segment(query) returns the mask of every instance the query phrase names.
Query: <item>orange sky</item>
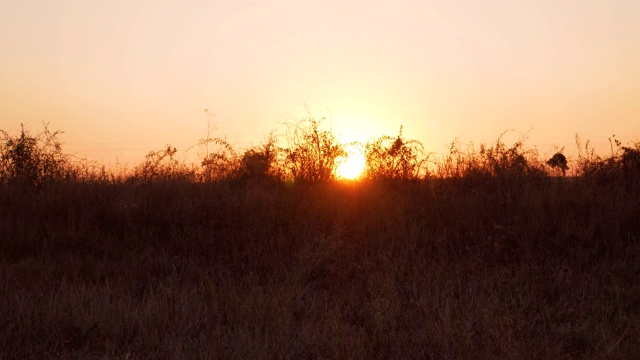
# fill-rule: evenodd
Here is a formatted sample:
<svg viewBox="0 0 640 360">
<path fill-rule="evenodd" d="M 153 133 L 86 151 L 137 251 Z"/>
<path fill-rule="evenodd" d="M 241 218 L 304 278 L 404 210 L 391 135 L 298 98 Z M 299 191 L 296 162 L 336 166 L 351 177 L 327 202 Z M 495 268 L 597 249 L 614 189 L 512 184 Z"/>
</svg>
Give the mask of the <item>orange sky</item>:
<svg viewBox="0 0 640 360">
<path fill-rule="evenodd" d="M 553 143 L 573 151 L 576 132 L 606 152 L 611 134 L 625 141 L 640 141 L 640 2 L 636 0 L 512 1 L 435 0 L 431 1 L 258 0 L 108 0 L 7 0 L 0 2 L 0 129 L 16 132 L 21 122 L 36 130 L 42 121 L 49 121 L 51 128 L 64 130 L 65 149 L 105 163 L 138 163 L 148 151 L 170 143 L 182 150 L 202 139 L 206 129 L 205 107 L 215 114 L 216 136 L 225 136 L 238 148 L 260 144 L 271 130 L 281 128 L 281 122 L 305 115 L 305 103 L 316 117 L 332 117 L 334 131 L 346 140 L 363 140 L 384 135 L 395 135 L 403 123 L 406 136 L 422 141 L 429 151 L 442 152 L 454 138 L 477 143 L 491 141 L 508 128 L 529 133 L 529 145 L 538 147 L 542 153 L 551 152 Z"/>
</svg>

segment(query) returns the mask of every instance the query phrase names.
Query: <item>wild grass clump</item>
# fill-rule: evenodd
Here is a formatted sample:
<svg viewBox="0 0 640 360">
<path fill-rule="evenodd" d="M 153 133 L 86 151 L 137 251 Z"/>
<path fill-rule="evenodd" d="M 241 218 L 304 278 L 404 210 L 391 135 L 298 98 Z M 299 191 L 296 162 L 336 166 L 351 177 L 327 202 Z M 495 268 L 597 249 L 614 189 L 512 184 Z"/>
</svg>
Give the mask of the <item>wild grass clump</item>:
<svg viewBox="0 0 640 360">
<path fill-rule="evenodd" d="M 447 184 L 451 185 L 451 190 L 465 194 L 474 193 L 490 193 L 506 201 L 510 201 L 523 189 L 534 190 L 543 187 L 552 179 L 552 167 L 539 159 L 538 153 L 535 148 L 529 148 L 525 146 L 526 134 L 508 146 L 503 139 L 506 133 L 502 133 L 492 144 L 482 144 L 476 148 L 473 143 L 463 144 L 456 140 L 451 143 L 447 154 L 439 161 L 435 163 L 434 177 Z"/>
<path fill-rule="evenodd" d="M 437 172 L 440 178 L 462 178 L 466 177 L 507 178 L 536 177 L 546 175 L 547 171 L 539 160 L 536 149 L 525 148 L 526 137 L 519 139 L 510 146 L 506 145 L 503 139 L 505 132 L 499 136 L 495 142 L 489 145 L 481 144 L 479 149 L 475 149 L 472 143 L 465 147 L 457 141 L 451 143 L 449 152 L 437 166 Z"/>
<path fill-rule="evenodd" d="M 589 147 L 589 141 L 582 148 L 580 138 L 576 135 L 576 144 L 579 150 L 578 165 L 578 175 L 582 177 L 597 181 L 601 183 L 621 182 L 632 183 L 637 183 L 640 172 L 640 143 L 633 143 L 628 146 L 623 146 L 619 140 L 615 139 L 615 135 L 610 139 L 611 145 L 611 151 L 610 155 L 606 157 L 602 157 L 596 154 L 594 150 Z"/>
</svg>

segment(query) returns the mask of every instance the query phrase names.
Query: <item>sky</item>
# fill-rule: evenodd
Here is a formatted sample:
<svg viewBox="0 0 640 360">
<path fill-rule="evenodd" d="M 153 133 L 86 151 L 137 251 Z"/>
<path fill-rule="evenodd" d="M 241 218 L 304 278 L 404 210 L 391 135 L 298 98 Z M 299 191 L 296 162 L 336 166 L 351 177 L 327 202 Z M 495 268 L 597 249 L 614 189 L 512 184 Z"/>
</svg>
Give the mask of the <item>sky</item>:
<svg viewBox="0 0 640 360">
<path fill-rule="evenodd" d="M 544 155 L 564 146 L 569 154 L 574 150 L 576 133 L 606 155 L 612 134 L 624 142 L 640 140 L 640 1 L 634 0 L 485 0 L 400 0 L 392 1 L 370 0 L 174 0 L 0 0 L 0 128 L 15 134 L 22 123 L 36 132 L 45 121 L 51 129 L 63 130 L 64 151 L 107 164 L 138 164 L 150 150 L 161 149 L 167 142 L 184 151 L 205 136 L 209 122 L 212 136 L 225 137 L 238 150 L 263 143 L 270 131 L 281 131 L 285 123 L 310 115 L 316 118 L 326 118 L 334 133 L 346 141 L 364 141 L 384 135 L 396 136 L 402 124 L 404 137 L 420 140 L 427 150 L 440 155 L 454 139 L 477 144 L 491 142 L 508 129 L 512 140 L 526 134 L 528 144 Z"/>
</svg>

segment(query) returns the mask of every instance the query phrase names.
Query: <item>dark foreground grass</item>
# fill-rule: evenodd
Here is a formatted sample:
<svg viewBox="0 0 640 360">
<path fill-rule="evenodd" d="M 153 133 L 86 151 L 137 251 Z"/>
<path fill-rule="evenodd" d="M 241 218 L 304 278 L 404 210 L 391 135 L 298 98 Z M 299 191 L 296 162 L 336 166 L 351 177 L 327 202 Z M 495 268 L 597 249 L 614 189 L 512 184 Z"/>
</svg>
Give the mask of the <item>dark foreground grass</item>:
<svg viewBox="0 0 640 360">
<path fill-rule="evenodd" d="M 370 358 L 393 359 L 633 359 L 640 352 L 640 200 L 637 186 L 614 183 L 597 184 L 587 179 L 555 179 L 543 178 L 473 184 L 442 179 L 401 184 L 329 184 L 304 187 L 273 183 L 227 183 L 197 184 L 186 182 L 65 184 L 21 193 L 5 187 L 0 192 L 0 359 L 139 359 L 156 358 L 179 359 L 359 359 Z"/>
</svg>

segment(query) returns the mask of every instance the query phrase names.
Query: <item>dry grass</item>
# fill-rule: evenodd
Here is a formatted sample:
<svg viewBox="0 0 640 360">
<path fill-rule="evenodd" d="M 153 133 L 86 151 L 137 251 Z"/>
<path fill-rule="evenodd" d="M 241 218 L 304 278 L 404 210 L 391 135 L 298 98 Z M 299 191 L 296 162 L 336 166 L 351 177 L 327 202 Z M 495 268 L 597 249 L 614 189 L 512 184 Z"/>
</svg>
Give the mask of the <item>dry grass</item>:
<svg viewBox="0 0 640 360">
<path fill-rule="evenodd" d="M 266 144 L 237 155 L 222 139 L 202 139 L 207 151 L 201 168 L 186 167 L 176 159 L 174 147 L 154 152 L 131 174 L 113 174 L 68 163 L 52 131 L 38 137 L 23 130 L 19 138 L 2 132 L 0 175 L 0 330 L 0 359 L 214 359 L 274 358 L 279 359 L 497 359 L 628 359 L 637 357 L 640 336 L 640 145 L 625 147 L 605 160 L 589 152 L 580 154 L 575 178 L 552 177 L 537 153 L 524 148 L 521 140 L 509 148 L 501 141 L 464 152 L 454 141 L 450 154 L 425 173 L 418 142 L 401 138 L 383 137 L 366 145 L 380 159 L 375 175 L 362 182 L 335 182 L 330 172 L 342 151 L 330 132 L 317 131 L 318 122 L 311 122 L 312 127 L 299 129 L 290 149 L 279 149 L 272 137 Z"/>
<path fill-rule="evenodd" d="M 428 358 L 633 359 L 640 339 L 640 243 L 638 189 L 597 185 L 586 179 L 541 179 L 500 187 L 475 187 L 444 180 L 416 182 L 393 188 L 388 184 L 328 184 L 312 186 L 289 186 L 282 183 L 228 183 L 198 184 L 186 182 L 62 184 L 29 194 L 1 191 L 0 230 L 0 359 L 51 358 L 239 358 Z"/>
</svg>

